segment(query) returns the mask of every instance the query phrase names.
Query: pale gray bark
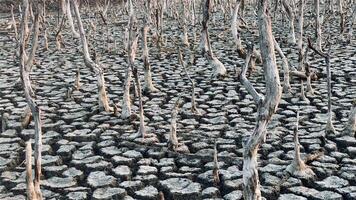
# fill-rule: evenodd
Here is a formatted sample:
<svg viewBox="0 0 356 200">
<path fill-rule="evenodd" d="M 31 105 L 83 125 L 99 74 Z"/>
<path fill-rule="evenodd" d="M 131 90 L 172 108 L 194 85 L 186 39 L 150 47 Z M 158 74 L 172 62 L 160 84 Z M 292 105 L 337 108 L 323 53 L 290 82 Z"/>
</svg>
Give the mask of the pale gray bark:
<svg viewBox="0 0 356 200">
<path fill-rule="evenodd" d="M 31 51 L 30 56 L 27 57 L 26 52 L 26 44 L 25 31 L 26 33 L 25 25 L 26 27 L 29 11 L 29 4 L 27 0 L 23 0 L 23 10 L 21 22 L 21 34 L 19 42 L 20 58 L 20 71 L 22 83 L 26 101 L 28 105 L 31 110 L 34 120 L 35 128 L 35 151 L 34 155 L 35 159 L 35 175 L 34 182 L 32 182 L 32 176 L 27 178 L 30 182 L 31 180 L 31 184 L 27 184 L 28 192 L 28 199 L 42 199 L 42 194 L 40 188 L 41 166 L 42 139 L 42 132 L 41 125 L 40 110 L 37 104 L 33 98 L 34 95 L 31 90 L 30 73 L 31 68 L 34 57 L 37 47 L 37 43 L 39 31 L 39 18 L 41 10 L 38 6 L 36 2 L 33 4 L 35 11 L 32 41 L 32 47 Z"/>
<path fill-rule="evenodd" d="M 195 98 L 195 83 L 193 79 L 190 76 L 186 68 L 186 64 L 183 59 L 182 53 L 181 52 L 179 48 L 178 53 L 178 60 L 180 64 L 183 68 L 187 77 L 190 82 L 192 86 L 191 104 L 191 109 L 192 113 L 199 115 L 201 114 L 199 110 L 197 108 Z"/>
<path fill-rule="evenodd" d="M 282 59 L 283 72 L 284 76 L 283 87 L 283 92 L 289 94 L 291 91 L 290 81 L 289 74 L 289 66 L 288 61 L 283 52 L 279 46 L 277 42 L 274 37 L 274 45 L 279 55 Z"/>
<path fill-rule="evenodd" d="M 2 116 L 1 124 L 2 130 L 2 132 L 5 132 L 8 127 L 8 122 L 9 114 L 7 113 L 3 113 Z"/>
<path fill-rule="evenodd" d="M 322 35 L 321 26 L 320 17 L 319 15 L 320 11 L 319 0 L 314 0 L 315 14 L 315 23 L 316 39 L 316 47 L 320 52 L 322 49 L 322 37 L 321 39 Z"/>
<path fill-rule="evenodd" d="M 355 137 L 356 129 L 356 98 L 353 102 L 352 108 L 350 114 L 349 113 L 349 118 L 343 131 L 344 136 L 345 135 L 348 135 L 352 137 Z"/>
<path fill-rule="evenodd" d="M 72 30 L 73 37 L 78 38 L 80 37 L 80 35 L 75 29 L 72 16 L 71 11 L 70 0 L 67 0 L 66 5 L 66 13 L 68 21 L 68 22 L 70 26 L 71 32 Z"/>
<path fill-rule="evenodd" d="M 288 39 L 289 37 L 290 43 L 295 44 L 296 44 L 296 40 L 295 36 L 294 25 L 295 18 L 294 11 L 294 2 L 292 1 L 282 0 L 283 7 L 284 7 L 288 16 L 289 20 L 289 27 L 290 29 Z M 292 6 L 290 5 L 291 3 L 292 5 Z"/>
<path fill-rule="evenodd" d="M 149 2 L 145 1 L 145 9 L 144 24 L 142 30 L 142 46 L 143 50 L 142 57 L 144 65 L 144 78 L 145 82 L 144 87 L 144 91 L 151 93 L 152 92 L 156 92 L 159 90 L 155 88 L 153 84 L 152 79 L 151 67 L 149 59 L 149 52 L 147 39 L 147 35 L 149 28 L 150 16 L 149 18 L 150 12 L 150 6 Z"/>
<path fill-rule="evenodd" d="M 85 65 L 93 70 L 97 75 L 98 96 L 99 106 L 100 109 L 103 109 L 108 112 L 113 111 L 113 108 L 109 106 L 108 98 L 107 96 L 104 77 L 104 73 L 101 66 L 93 61 L 90 57 L 88 45 L 80 14 L 77 2 L 76 0 L 71 0 L 72 6 L 73 4 L 74 11 L 77 21 L 77 23 L 79 30 L 81 42 L 82 44 L 84 61 Z"/>
<path fill-rule="evenodd" d="M 292 162 L 286 169 L 287 172 L 295 176 L 307 179 L 313 178 L 315 175 L 313 171 L 307 166 L 301 158 L 300 149 L 300 145 L 298 136 L 299 116 L 299 109 L 297 112 L 297 118 L 296 125 L 294 129 L 294 150 L 295 152 L 294 159 Z"/>
<path fill-rule="evenodd" d="M 257 104 L 258 108 L 258 111 L 255 128 L 248 140 L 244 145 L 244 151 L 243 156 L 244 160 L 243 167 L 244 199 L 249 200 L 261 199 L 260 183 L 259 182 L 257 166 L 257 152 L 260 145 L 263 141 L 266 135 L 266 130 L 267 126 L 278 106 L 281 98 L 282 90 L 279 79 L 278 68 L 276 64 L 273 40 L 271 20 L 267 13 L 268 1 L 266 0 L 258 0 L 258 22 L 260 38 L 260 45 L 264 75 L 266 83 L 266 94 L 264 98 L 259 99 Z"/>
</svg>

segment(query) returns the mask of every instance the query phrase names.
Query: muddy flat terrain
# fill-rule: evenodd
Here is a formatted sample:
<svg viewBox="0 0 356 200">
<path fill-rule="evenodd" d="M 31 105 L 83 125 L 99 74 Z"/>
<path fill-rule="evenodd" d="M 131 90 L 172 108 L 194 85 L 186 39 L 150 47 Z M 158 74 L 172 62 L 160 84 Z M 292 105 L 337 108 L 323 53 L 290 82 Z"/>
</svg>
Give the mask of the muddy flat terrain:
<svg viewBox="0 0 356 200">
<path fill-rule="evenodd" d="M 91 50 L 95 49 L 99 56 L 99 61 L 105 66 L 105 79 L 110 102 L 118 105 L 118 115 L 98 110 L 96 75 L 84 65 L 80 40 L 73 38 L 67 23 L 64 27 L 62 35 L 66 45 L 59 51 L 55 51 L 56 12 L 48 16 L 49 30 L 49 51 L 44 51 L 44 41 L 42 33 L 31 75 L 31 79 L 41 111 L 43 135 L 41 190 L 45 199 L 160 199 L 162 195 L 167 199 L 242 199 L 242 141 L 251 134 L 255 125 L 256 105 L 237 77 L 237 72 L 246 61 L 238 57 L 230 30 L 230 20 L 226 21 L 217 13 L 209 28 L 213 51 L 228 70 L 228 76 L 223 79 L 211 79 L 212 70 L 205 58 L 196 53 L 196 64 L 188 66 L 188 71 L 196 83 L 196 102 L 201 115 L 195 115 L 190 110 L 190 83 L 178 62 L 177 48 L 171 39 L 178 38 L 181 33 L 173 19 L 167 17 L 164 26 L 165 45 L 159 53 L 149 32 L 150 61 L 152 68 L 153 83 L 159 91 L 143 95 L 145 123 L 149 133 L 156 135 L 159 141 L 153 144 L 144 143 L 141 139 L 130 139 L 130 135 L 137 133 L 139 126 L 139 117 L 124 121 L 120 118 L 127 57 L 123 43 L 128 16 L 110 14 L 109 32 L 111 37 L 108 43 L 106 28 L 98 17 L 96 36 L 88 38 Z M 326 133 L 327 107 L 326 65 L 324 59 L 310 50 L 307 54 L 312 69 L 317 71 L 318 79 L 311 81 L 315 95 L 306 94 L 308 101 L 300 99 L 300 80 L 293 76 L 291 80 L 292 94 L 283 94 L 280 105 L 269 126 L 266 140 L 259 150 L 259 172 L 262 196 L 268 199 L 356 199 L 356 138 L 349 136 L 340 136 L 356 96 L 356 44 L 354 35 L 350 43 L 345 42 L 338 29 L 338 15 L 332 21 L 329 29 L 325 26 L 323 30 L 331 42 L 332 106 L 333 118 L 336 134 Z M 13 30 L 5 29 L 11 15 L 1 13 L 0 52 L 0 113 L 9 113 L 9 127 L 0 134 L 0 199 L 26 199 L 25 158 L 25 142 L 35 137 L 33 121 L 25 130 L 21 128 L 22 115 L 27 105 L 22 88 L 16 86 L 20 75 Z M 305 180 L 285 174 L 285 170 L 294 158 L 293 128 L 296 124 L 296 111 L 300 110 L 299 137 L 303 160 L 319 154 L 319 157 L 306 161 L 316 175 L 313 179 Z M 178 114 L 177 127 L 178 140 L 189 147 L 190 153 L 178 153 L 168 150 L 167 143 L 170 130 L 171 112 L 178 95 L 182 98 L 183 104 Z M 280 16 L 273 19 L 273 31 L 291 65 L 297 66 L 298 60 L 297 50 L 286 42 L 288 24 Z M 258 31 L 252 12 L 248 11 L 245 17 L 253 35 L 242 29 L 242 42 L 254 42 L 258 48 Z M 257 65 L 255 70 L 248 77 L 259 92 L 265 93 L 262 65 Z M 216 141 L 221 178 L 220 184 L 214 184 L 212 176 L 214 145 Z M 77 68 L 80 68 L 81 88 L 68 97 L 68 89 L 73 89 Z M 143 83 L 142 48 L 139 44 L 136 62 Z M 88 13 L 82 13 L 86 31 L 90 30 Z M 138 99 L 133 97 L 133 113 L 138 114 Z M 311 24 L 306 30 L 306 36 L 315 37 Z M 280 56 L 276 55 L 282 81 L 283 75 Z M 306 11 L 305 17 L 307 22 L 312 22 L 311 13 Z M 199 43 L 200 29 L 198 25 L 195 47 Z M 189 39 L 192 44 L 191 26 L 189 26 Z M 185 58 L 189 56 L 185 50 Z"/>
</svg>

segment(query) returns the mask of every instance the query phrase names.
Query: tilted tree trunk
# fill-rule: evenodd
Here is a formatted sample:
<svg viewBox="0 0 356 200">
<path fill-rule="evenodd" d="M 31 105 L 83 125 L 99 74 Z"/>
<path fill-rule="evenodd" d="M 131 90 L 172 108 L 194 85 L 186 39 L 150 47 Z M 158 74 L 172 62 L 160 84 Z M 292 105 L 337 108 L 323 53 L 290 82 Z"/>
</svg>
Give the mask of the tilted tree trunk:
<svg viewBox="0 0 356 200">
<path fill-rule="evenodd" d="M 267 13 L 268 0 L 258 0 L 258 24 L 260 37 L 260 45 L 264 75 L 266 83 L 266 93 L 265 97 L 261 97 L 256 91 L 248 90 L 253 97 L 258 107 L 257 122 L 253 132 L 246 143 L 244 145 L 244 151 L 243 156 L 244 160 L 243 167 L 244 199 L 249 200 L 261 199 L 261 194 L 257 166 L 257 154 L 260 144 L 264 141 L 266 134 L 266 128 L 277 108 L 281 99 L 282 89 L 280 85 L 278 70 L 276 63 L 273 40 L 271 20 Z M 252 84 L 247 80 L 244 85 L 250 85 L 250 88 L 253 88 Z"/>
<path fill-rule="evenodd" d="M 72 16 L 71 11 L 71 5 L 70 1 L 72 0 L 67 0 L 66 3 L 66 13 L 68 21 L 69 24 L 73 35 L 73 37 L 78 38 L 80 37 L 80 35 L 75 29 Z M 79 28 L 80 30 L 80 27 Z"/>
<path fill-rule="evenodd" d="M 236 44 L 237 51 L 239 55 L 239 57 L 244 58 L 246 58 L 246 53 L 242 46 L 241 41 L 240 32 L 239 34 L 238 25 L 238 20 L 237 22 L 238 13 L 240 5 L 240 0 L 236 0 L 236 2 L 233 13 L 231 23 L 231 29 L 235 44 Z"/>
<path fill-rule="evenodd" d="M 85 33 L 81 19 L 79 10 L 78 5 L 76 0 L 71 0 L 72 5 L 74 9 L 75 15 L 77 20 L 77 24 L 79 28 L 80 37 L 83 48 L 83 52 L 84 62 L 86 66 L 90 68 L 96 73 L 98 82 L 97 81 L 98 91 L 99 109 L 102 109 L 108 112 L 113 111 L 113 108 L 109 106 L 109 103 L 106 91 L 104 76 L 102 68 L 100 65 L 96 63 L 90 58 L 88 44 L 87 42 Z"/>
<path fill-rule="evenodd" d="M 151 1 L 145 1 L 145 11 L 144 24 L 142 30 L 142 46 L 143 50 L 142 57 L 144 65 L 144 77 L 145 82 L 144 87 L 144 91 L 149 92 L 147 93 L 156 92 L 159 90 L 156 88 L 155 88 L 152 82 L 152 78 L 151 67 L 149 59 L 149 51 L 147 41 L 147 34 L 149 29 L 150 15 L 150 6 L 149 2 Z"/>
<path fill-rule="evenodd" d="M 180 64 L 183 68 L 188 79 L 191 83 L 192 87 L 191 104 L 191 109 L 192 113 L 199 115 L 200 115 L 200 111 L 197 108 L 195 98 L 195 83 L 193 79 L 190 76 L 186 68 L 186 64 L 183 59 L 182 53 L 181 52 L 179 48 L 178 53 L 178 60 Z"/>
<path fill-rule="evenodd" d="M 42 139 L 42 132 L 41 125 L 40 110 L 37 104 L 33 98 L 34 94 L 31 93 L 30 71 L 37 47 L 39 30 L 39 19 L 41 10 L 40 6 L 37 2 L 33 2 L 33 6 L 35 14 L 34 21 L 31 52 L 29 56 L 26 55 L 26 34 L 25 25 L 27 22 L 29 11 L 29 5 L 28 0 L 23 0 L 23 8 L 21 26 L 21 35 L 19 39 L 20 60 L 20 72 L 26 101 L 28 105 L 31 110 L 34 120 L 35 128 L 35 151 L 34 155 L 35 159 L 35 173 L 34 182 L 32 182 L 32 175 L 27 178 L 28 198 L 32 200 L 35 199 L 35 200 L 42 199 L 42 194 L 40 188 L 41 166 Z"/>
<path fill-rule="evenodd" d="M 185 153 L 189 153 L 189 151 L 188 147 L 184 144 L 178 142 L 177 133 L 177 119 L 179 111 L 180 106 L 181 104 L 179 96 L 173 107 L 171 114 L 171 123 L 169 136 L 168 141 L 168 148 L 176 152 Z"/>
<path fill-rule="evenodd" d="M 13 6 L 11 3 L 11 10 L 12 22 L 14 30 L 15 35 L 15 39 L 18 40 L 18 34 L 16 21 L 14 17 Z"/>
<path fill-rule="evenodd" d="M 213 69 L 212 77 L 222 77 L 226 76 L 227 72 L 225 66 L 219 61 L 217 57 L 213 54 L 209 36 L 208 27 L 208 23 L 211 10 L 212 6 L 211 4 L 211 0 L 206 0 L 204 5 L 203 8 L 203 23 L 202 21 L 203 26 L 201 42 L 200 44 L 204 46 L 203 51 L 205 55 Z"/>
<path fill-rule="evenodd" d="M 279 55 L 282 59 L 283 72 L 284 76 L 283 87 L 283 92 L 289 94 L 290 94 L 291 90 L 289 74 L 289 66 L 288 61 L 283 52 L 279 46 L 275 38 L 273 38 L 274 42 L 274 45 Z"/>
</svg>

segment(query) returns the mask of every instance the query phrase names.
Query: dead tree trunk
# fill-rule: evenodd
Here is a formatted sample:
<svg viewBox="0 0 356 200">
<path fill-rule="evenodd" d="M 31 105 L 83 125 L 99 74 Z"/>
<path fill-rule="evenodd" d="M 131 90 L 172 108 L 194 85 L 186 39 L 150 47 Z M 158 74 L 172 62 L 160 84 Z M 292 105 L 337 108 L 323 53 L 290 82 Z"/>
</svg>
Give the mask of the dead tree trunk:
<svg viewBox="0 0 356 200">
<path fill-rule="evenodd" d="M 191 109 L 192 113 L 199 115 L 200 115 L 200 111 L 197 108 L 195 98 L 195 83 L 193 79 L 192 80 L 186 68 L 186 64 L 183 59 L 182 53 L 181 52 L 179 48 L 178 53 L 178 60 L 180 64 L 183 68 L 188 79 L 191 83 L 192 87 L 191 106 Z"/>
<path fill-rule="evenodd" d="M 343 11 L 343 0 L 338 0 L 339 7 L 340 23 L 340 33 L 343 33 L 345 28 L 345 13 Z"/>
<path fill-rule="evenodd" d="M 314 172 L 307 166 L 301 158 L 300 151 L 300 145 L 298 136 L 299 118 L 299 109 L 297 112 L 297 118 L 296 125 L 294 129 L 294 143 L 295 147 L 294 148 L 295 152 L 294 159 L 290 165 L 286 168 L 286 171 L 291 174 L 301 178 L 309 179 L 315 176 Z"/>
<path fill-rule="evenodd" d="M 274 42 L 274 45 L 279 55 L 282 59 L 283 71 L 284 76 L 283 87 L 283 92 L 289 94 L 290 94 L 291 90 L 289 74 L 289 66 L 288 61 L 283 52 L 279 46 L 275 38 L 273 38 Z"/>
<path fill-rule="evenodd" d="M 130 89 L 132 78 L 132 71 L 136 55 L 137 43 L 137 23 L 135 15 L 133 6 L 131 0 L 129 0 L 130 11 L 129 18 L 129 24 L 127 48 L 128 57 L 127 59 L 128 65 L 126 69 L 125 79 L 124 92 L 122 108 L 121 118 L 126 119 L 130 117 L 131 115 L 131 104 L 130 93 Z"/>
<path fill-rule="evenodd" d="M 300 49 L 302 49 L 303 39 L 303 30 L 304 14 L 304 1 L 306 0 L 300 0 L 299 16 L 298 25 L 299 29 L 299 33 L 298 44 L 297 43 L 298 49 L 302 50 Z"/>
<path fill-rule="evenodd" d="M 150 1 L 145 1 L 145 9 L 144 24 L 142 30 L 142 44 L 143 52 L 142 57 L 144 65 L 144 75 L 145 79 L 144 91 L 148 92 L 149 93 L 158 91 L 159 90 L 155 88 L 152 82 L 151 65 L 150 66 L 149 55 L 149 51 L 147 43 L 147 34 L 149 29 L 150 15 Z"/>
<path fill-rule="evenodd" d="M 178 142 L 177 133 L 177 119 L 179 111 L 180 106 L 181 104 L 179 96 L 177 100 L 175 103 L 171 113 L 171 123 L 169 136 L 168 141 L 168 148 L 176 152 L 185 153 L 189 153 L 189 149 L 188 148 L 185 144 L 181 143 Z"/>
<path fill-rule="evenodd" d="M 26 101 L 28 105 L 31 110 L 34 120 L 35 128 L 35 151 L 34 155 L 35 159 L 35 175 L 34 182 L 32 182 L 32 176 L 28 177 L 28 182 L 31 181 L 31 184 L 28 184 L 28 199 L 42 199 L 42 195 L 40 189 L 41 165 L 42 139 L 42 132 L 41 125 L 40 110 L 37 104 L 33 98 L 34 94 L 31 93 L 30 71 L 37 47 L 39 30 L 39 19 L 41 10 L 39 7 L 41 6 L 36 2 L 34 2 L 33 7 L 35 11 L 35 16 L 34 21 L 31 52 L 27 58 L 26 51 L 26 34 L 25 25 L 27 22 L 29 11 L 29 4 L 27 0 L 23 0 L 23 8 L 21 26 L 21 34 L 19 43 L 20 47 L 20 72 Z"/>
<path fill-rule="evenodd" d="M 353 7 L 351 16 L 350 17 L 351 19 L 349 20 L 351 20 L 349 24 L 348 38 L 348 42 L 351 43 L 352 38 L 353 34 L 353 27 L 356 20 L 356 3 Z"/>
<path fill-rule="evenodd" d="M 16 21 L 14 17 L 13 6 L 11 3 L 11 10 L 12 22 L 14 30 L 15 35 L 15 39 L 18 40 L 18 34 Z"/>
<path fill-rule="evenodd" d="M 242 46 L 241 41 L 241 40 L 238 28 L 238 20 L 237 22 L 239 8 L 240 6 L 240 0 L 236 0 L 236 2 L 233 13 L 232 17 L 231 28 L 231 29 L 235 44 L 236 44 L 237 51 L 239 55 L 239 57 L 244 58 L 246 58 L 246 53 Z"/>
<path fill-rule="evenodd" d="M 294 11 L 294 2 L 292 1 L 291 0 L 289 5 L 287 1 L 288 0 L 282 0 L 283 7 L 284 7 L 288 16 L 290 24 L 289 22 L 289 26 L 290 28 L 289 37 L 290 43 L 295 44 L 296 44 L 296 40 L 295 36 L 294 25 L 295 18 Z M 290 5 L 291 3 L 292 5 L 292 6 Z"/>
<path fill-rule="evenodd" d="M 203 7 L 203 20 L 202 24 L 203 24 L 202 34 L 201 43 L 200 43 L 202 48 L 203 46 L 203 51 L 210 64 L 214 70 L 212 74 L 212 77 L 217 77 L 217 78 L 226 76 L 227 72 L 225 66 L 219 61 L 217 57 L 213 54 L 209 36 L 208 27 L 208 23 L 210 14 L 212 9 L 211 0 L 206 0 L 205 4 Z"/>
<path fill-rule="evenodd" d="M 353 102 L 352 108 L 350 113 L 349 115 L 349 119 L 343 131 L 344 136 L 345 135 L 348 135 L 352 137 L 354 137 L 356 132 L 356 98 Z"/>
<path fill-rule="evenodd" d="M 320 51 L 316 48 L 314 48 L 312 44 L 310 39 L 308 39 L 308 47 L 310 48 L 316 53 L 323 57 L 324 57 L 327 67 L 327 80 L 328 98 L 328 118 L 326 126 L 326 132 L 335 134 L 335 132 L 336 132 L 332 122 L 332 113 L 331 96 L 332 96 L 331 89 L 331 80 L 330 61 L 330 57 L 329 53 L 324 53 Z M 330 52 L 330 49 L 329 50 Z"/>
<path fill-rule="evenodd" d="M 319 4 L 319 0 L 314 0 L 315 14 L 315 26 L 316 30 L 315 28 L 316 41 L 317 47 L 316 45 L 317 50 L 321 51 L 322 49 L 322 44 L 321 25 L 319 13 L 320 13 Z"/>
<path fill-rule="evenodd" d="M 79 38 L 80 36 L 80 35 L 75 29 L 72 16 L 71 11 L 71 5 L 70 0 L 67 0 L 66 3 L 66 13 L 68 21 L 69 24 L 74 38 Z M 80 27 L 79 28 L 80 30 Z"/>
<path fill-rule="evenodd" d="M 251 83 L 245 78 L 245 82 L 244 84 L 246 88 L 253 97 L 256 104 L 257 104 L 258 108 L 257 122 L 253 132 L 248 140 L 244 145 L 244 151 L 243 156 L 244 160 L 243 167 L 244 199 L 249 200 L 261 199 L 261 194 L 258 174 L 257 165 L 257 154 L 259 146 L 265 140 L 267 126 L 278 106 L 281 98 L 282 90 L 280 84 L 278 70 L 275 59 L 271 20 L 268 14 L 267 8 L 268 6 L 268 0 L 258 0 L 258 22 L 260 38 L 260 45 L 264 75 L 266 83 L 266 93 L 265 97 L 257 93 Z"/>
<path fill-rule="evenodd" d="M 8 122 L 9 114 L 7 113 L 3 113 L 2 116 L 1 124 L 2 130 L 1 128 L 2 132 L 5 132 L 8 127 Z"/>
<path fill-rule="evenodd" d="M 108 98 L 107 96 L 104 77 L 104 74 L 101 66 L 93 61 L 90 57 L 89 52 L 88 44 L 87 42 L 85 33 L 81 19 L 79 10 L 78 5 L 76 0 L 71 0 L 72 5 L 74 9 L 75 15 L 77 20 L 77 24 L 79 28 L 80 35 L 81 41 L 83 48 L 83 52 L 84 62 L 86 66 L 90 68 L 97 74 L 97 78 L 98 82 L 97 83 L 98 87 L 99 109 L 102 109 L 108 112 L 113 111 L 113 108 L 109 106 Z"/>
</svg>

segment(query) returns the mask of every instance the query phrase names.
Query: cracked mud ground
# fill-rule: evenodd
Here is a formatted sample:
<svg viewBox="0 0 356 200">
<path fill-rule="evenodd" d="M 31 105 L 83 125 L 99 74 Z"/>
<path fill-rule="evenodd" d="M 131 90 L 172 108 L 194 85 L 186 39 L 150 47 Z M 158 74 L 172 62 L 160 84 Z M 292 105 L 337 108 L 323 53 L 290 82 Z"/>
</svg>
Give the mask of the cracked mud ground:
<svg viewBox="0 0 356 200">
<path fill-rule="evenodd" d="M 67 25 L 63 34 L 66 46 L 60 51 L 55 51 L 54 34 L 49 34 L 50 52 L 43 51 L 43 38 L 40 36 L 40 47 L 36 55 L 36 63 L 30 75 L 42 113 L 41 117 L 43 121 L 42 182 L 41 188 L 45 199 L 159 199 L 161 191 L 167 199 L 242 199 L 242 140 L 252 132 L 255 123 L 256 107 L 252 98 L 237 80 L 235 66 L 244 64 L 244 60 L 238 58 L 229 29 L 229 23 L 219 19 L 209 30 L 214 51 L 228 71 L 228 77 L 222 80 L 210 80 L 211 70 L 204 58 L 198 56 L 196 64 L 187 69 L 196 83 L 196 105 L 203 115 L 197 116 L 190 113 L 190 84 L 182 68 L 178 63 L 176 47 L 172 45 L 171 38 L 180 34 L 175 24 L 170 18 L 165 29 L 165 35 L 168 41 L 160 56 L 149 35 L 150 57 L 154 84 L 161 91 L 143 96 L 147 132 L 157 135 L 159 143 L 147 145 L 137 140 L 129 140 L 128 136 L 138 131 L 139 119 L 126 120 L 107 112 L 100 112 L 98 108 L 96 78 L 94 73 L 84 66 L 79 40 L 72 38 Z M 259 171 L 262 194 L 266 199 L 356 199 L 356 138 L 327 134 L 324 130 L 327 118 L 326 66 L 323 59 L 309 51 L 310 66 L 317 71 L 319 78 L 311 83 L 316 92 L 313 96 L 307 95 L 310 102 L 304 102 L 299 99 L 300 83 L 298 79 L 292 78 L 293 95 L 283 94 L 281 103 L 269 126 L 266 140 L 259 150 Z M 0 199 L 26 199 L 24 155 L 25 142 L 34 137 L 33 121 L 26 129 L 21 129 L 21 116 L 24 111 L 26 103 L 22 89 L 14 86 L 19 77 L 19 68 L 15 54 L 15 44 L 12 33 L 0 32 L 0 112 L 9 114 L 9 128 L 0 135 Z M 355 40 L 348 44 L 335 40 L 331 53 L 333 122 L 338 134 L 342 130 L 348 118 L 352 102 L 356 97 L 356 49 Z M 122 43 L 125 25 L 113 22 L 110 26 L 111 35 L 117 42 L 117 50 L 106 52 L 106 29 L 99 24 L 95 43 L 89 40 L 100 56 L 100 61 L 105 67 L 105 77 L 109 99 L 121 106 L 126 58 Z M 283 172 L 293 159 L 294 153 L 293 132 L 298 108 L 301 116 L 299 130 L 302 158 L 323 151 L 323 155 L 307 163 L 317 176 L 312 180 L 303 180 L 292 176 L 286 177 Z M 188 146 L 191 154 L 179 154 L 167 150 L 167 140 L 170 128 L 171 109 L 178 95 L 182 96 L 184 103 L 179 114 L 177 130 L 178 140 Z M 218 159 L 222 176 L 221 184 L 215 185 L 212 178 L 213 158 L 213 148 L 217 141 Z M 251 74 L 249 78 L 258 91 L 264 93 L 264 81 L 261 66 L 257 66 L 257 70 Z M 67 88 L 73 85 L 78 66 L 81 73 L 81 87 L 79 91 L 74 91 L 71 99 L 66 98 Z M 283 49 L 292 65 L 297 65 L 297 53 L 282 41 Z M 280 32 L 288 29 L 279 21 L 273 23 L 274 33 L 279 42 L 286 37 Z M 140 47 L 136 64 L 142 73 L 143 69 Z M 257 41 L 258 37 L 243 34 L 243 41 Z M 133 113 L 139 114 L 137 97 L 134 101 Z M 336 39 L 339 34 L 337 28 L 330 33 Z M 1 29 L 9 15 L 2 15 Z M 282 79 L 281 59 L 276 55 Z M 50 31 L 55 32 L 53 16 Z M 114 21 L 128 20 L 122 16 Z M 309 27 L 307 35 L 313 35 Z M 85 29 L 88 30 L 88 23 L 84 23 Z"/>
</svg>

